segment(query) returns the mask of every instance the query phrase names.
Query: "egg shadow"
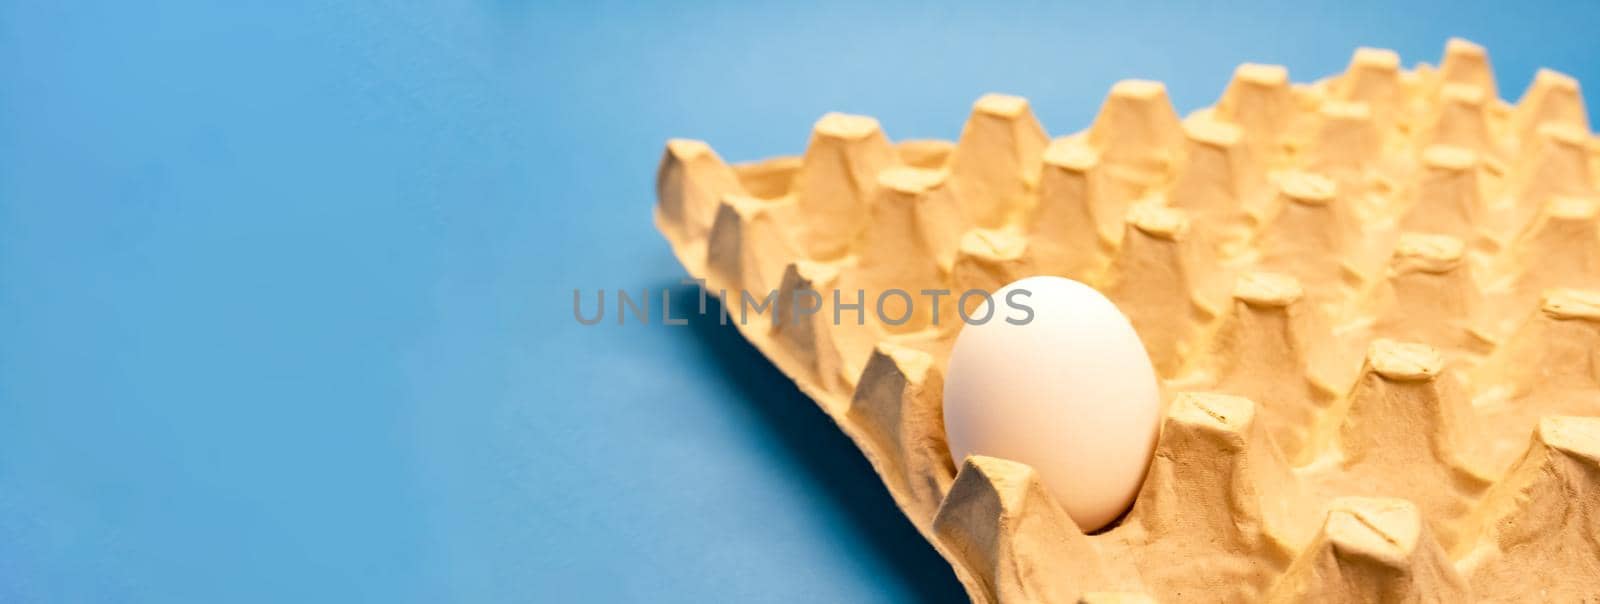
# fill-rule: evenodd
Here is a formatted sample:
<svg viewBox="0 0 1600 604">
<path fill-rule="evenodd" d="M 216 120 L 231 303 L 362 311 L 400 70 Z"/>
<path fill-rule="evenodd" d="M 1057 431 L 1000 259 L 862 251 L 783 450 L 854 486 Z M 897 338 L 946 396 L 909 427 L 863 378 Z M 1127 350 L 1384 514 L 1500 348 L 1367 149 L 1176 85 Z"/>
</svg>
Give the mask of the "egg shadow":
<svg viewBox="0 0 1600 604">
<path fill-rule="evenodd" d="M 848 436 L 808 397 L 740 334 L 734 325 L 720 325 L 721 306 L 715 297 L 707 297 L 705 315 L 699 316 L 699 289 L 694 286 L 673 286 L 671 300 L 673 317 L 689 317 L 687 333 L 692 333 L 708 363 L 720 369 L 742 396 L 740 402 L 753 411 L 788 463 L 784 466 L 798 470 L 796 479 L 805 480 L 843 512 L 851 530 L 870 546 L 870 552 L 844 552 L 840 555 L 873 555 L 898 575 L 899 583 L 908 586 L 917 602 L 968 602 L 966 594 L 945 560 L 932 548 L 896 505 L 873 468 Z"/>
</svg>

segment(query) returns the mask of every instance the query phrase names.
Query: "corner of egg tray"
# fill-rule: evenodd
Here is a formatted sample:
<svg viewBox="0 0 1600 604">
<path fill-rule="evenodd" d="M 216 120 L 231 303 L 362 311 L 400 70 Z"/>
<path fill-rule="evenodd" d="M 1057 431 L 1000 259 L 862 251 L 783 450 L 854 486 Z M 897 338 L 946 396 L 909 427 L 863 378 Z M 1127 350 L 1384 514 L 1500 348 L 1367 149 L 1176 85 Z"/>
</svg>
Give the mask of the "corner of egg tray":
<svg viewBox="0 0 1600 604">
<path fill-rule="evenodd" d="M 1542 69 L 1515 105 L 1501 100 L 1484 48 L 1452 39 L 1439 66 L 1404 68 L 1391 50 L 1358 49 L 1345 72 L 1310 84 L 1292 84 L 1282 66 L 1242 64 L 1215 105 L 1179 119 L 1159 82 L 1118 82 L 1087 131 L 1051 139 L 1022 98 L 990 94 L 978 100 L 957 141 L 890 141 L 873 118 L 829 113 L 818 121 L 804 155 L 729 166 L 704 142 L 671 140 L 660 165 L 656 222 L 687 270 L 738 314 L 742 293 L 780 292 L 772 307 L 737 328 L 853 438 L 910 520 L 950 563 L 974 602 L 1198 600 L 1243 601 L 1593 601 L 1600 593 L 1600 415 L 1600 243 L 1596 208 L 1600 145 L 1590 132 L 1577 81 Z M 1024 464 L 978 455 L 952 465 L 941 425 L 942 374 L 959 320 L 948 312 L 888 326 L 871 311 L 875 291 L 988 290 L 1033 273 L 1061 275 L 1093 284 L 1129 315 L 1168 391 L 1157 449 L 1135 506 L 1111 529 L 1085 536 Z M 844 292 L 851 303 L 858 289 L 868 290 L 865 325 L 798 307 L 793 291 Z"/>
</svg>

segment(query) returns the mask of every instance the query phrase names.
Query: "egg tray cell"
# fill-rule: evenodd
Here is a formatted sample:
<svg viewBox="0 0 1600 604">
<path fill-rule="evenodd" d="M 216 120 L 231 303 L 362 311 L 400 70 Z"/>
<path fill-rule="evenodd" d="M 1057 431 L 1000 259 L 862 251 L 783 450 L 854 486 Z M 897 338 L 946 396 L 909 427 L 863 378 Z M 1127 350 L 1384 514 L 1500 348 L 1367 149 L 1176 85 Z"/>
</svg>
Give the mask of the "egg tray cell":
<svg viewBox="0 0 1600 604">
<path fill-rule="evenodd" d="M 1596 601 L 1600 591 L 1600 190 L 1600 145 L 1590 132 L 1577 81 L 1542 69 L 1515 105 L 1502 101 L 1485 50 L 1469 41 L 1450 40 L 1440 64 L 1404 68 L 1391 50 L 1358 49 L 1343 74 L 1295 85 L 1281 66 L 1240 65 L 1216 104 L 1179 119 L 1159 82 L 1116 83 L 1087 131 L 1051 139 L 1022 98 L 990 94 L 978 100 L 957 141 L 890 141 L 872 118 L 829 113 L 817 122 L 804 155 L 729 166 L 704 142 L 670 140 L 659 169 L 655 221 L 685 268 L 734 315 L 749 295 L 778 294 L 766 310 L 731 322 L 859 445 L 904 513 L 952 567 L 974 602 L 1141 601 Z M 952 303 L 892 326 L 871 309 L 876 291 L 985 290 L 1034 274 L 1061 275 L 1092 284 L 1127 313 L 1163 382 L 1163 423 L 1146 479 L 1133 508 L 1110 528 L 1085 536 L 1025 464 L 978 455 L 953 464 L 945 445 L 941 377 L 961 321 Z M 849 301 L 866 291 L 866 319 L 810 311 L 795 292 L 846 292 Z"/>
</svg>

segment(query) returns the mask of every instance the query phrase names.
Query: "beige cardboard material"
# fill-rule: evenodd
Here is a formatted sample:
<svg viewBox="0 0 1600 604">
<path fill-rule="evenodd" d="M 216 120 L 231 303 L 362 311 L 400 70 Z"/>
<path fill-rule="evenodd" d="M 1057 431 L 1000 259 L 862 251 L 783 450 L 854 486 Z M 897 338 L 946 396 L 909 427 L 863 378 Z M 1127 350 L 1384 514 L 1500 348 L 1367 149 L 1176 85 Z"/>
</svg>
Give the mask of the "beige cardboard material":
<svg viewBox="0 0 1600 604">
<path fill-rule="evenodd" d="M 1451 39 L 1440 65 L 1404 69 L 1393 51 L 1359 48 L 1342 75 L 1297 85 L 1282 66 L 1240 65 L 1216 105 L 1180 119 L 1160 82 L 1128 81 L 1114 85 L 1091 126 L 1052 140 L 1022 97 L 989 94 L 976 102 L 958 141 L 892 141 L 873 118 L 829 113 L 818 121 L 804 155 L 730 166 L 699 141 L 669 141 L 658 174 L 656 223 L 691 276 L 704 279 L 747 339 L 782 370 L 853 438 L 909 519 L 948 561 L 974 602 L 1155 602 L 1592 601 L 1600 597 L 1600 143 L 1590 131 L 1576 80 L 1541 70 L 1514 106 L 1501 99 L 1485 49 Z M 978 301 L 956 299 L 966 288 L 989 291 L 1033 273 L 1069 276 L 1101 289 L 1132 319 L 1169 393 L 1160 437 L 1140 495 L 1121 521 L 1091 536 L 1082 533 L 1025 464 L 989 457 L 950 460 L 942 417 L 943 378 L 951 341 Z M 898 287 L 916 296 L 912 309 L 892 299 L 884 311 L 911 317 L 898 325 L 876 316 L 878 294 Z M 934 310 L 920 290 L 951 290 Z M 834 292 L 865 311 L 835 309 Z M 764 311 L 747 307 L 777 291 Z"/>
</svg>

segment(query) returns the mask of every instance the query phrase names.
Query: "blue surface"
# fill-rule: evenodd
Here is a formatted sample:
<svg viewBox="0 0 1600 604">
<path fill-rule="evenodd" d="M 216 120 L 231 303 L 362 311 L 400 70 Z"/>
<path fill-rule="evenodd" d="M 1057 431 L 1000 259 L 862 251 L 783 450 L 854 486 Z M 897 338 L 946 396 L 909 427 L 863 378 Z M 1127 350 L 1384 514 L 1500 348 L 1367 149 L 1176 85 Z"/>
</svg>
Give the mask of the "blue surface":
<svg viewBox="0 0 1600 604">
<path fill-rule="evenodd" d="M 904 521 L 847 440 L 729 328 L 579 325 L 571 318 L 571 289 L 671 287 L 683 274 L 650 224 L 654 168 L 666 137 L 705 138 L 732 161 L 800 152 L 812 121 L 829 109 L 878 115 L 892 137 L 955 137 L 972 100 L 989 90 L 1027 95 L 1052 134 L 1084 127 L 1110 83 L 1125 76 L 1165 80 L 1180 110 L 1211 103 L 1239 61 L 1283 62 L 1298 81 L 1339 71 L 1356 45 L 1395 47 L 1408 63 L 1435 60 L 1447 36 L 1463 35 L 1489 46 L 1505 95 L 1517 96 L 1540 64 L 1600 83 L 1600 3 L 1518 9 L 1487 2 L 1400 15 L 1369 1 L 1281 7 L 1087 10 L 1041 5 L 977 8 L 830 5 L 783 9 L 729 3 L 640 9 L 608 4 L 501 1 L 306 5 L 296 2 L 161 3 L 9 1 L 0 6 L 0 601 L 930 601 L 962 597 L 947 568 Z"/>
</svg>

